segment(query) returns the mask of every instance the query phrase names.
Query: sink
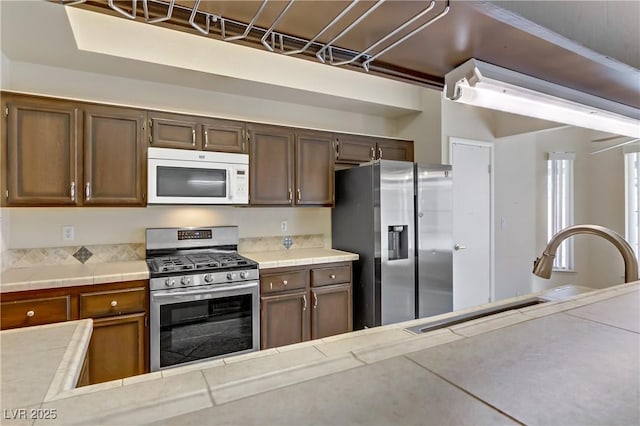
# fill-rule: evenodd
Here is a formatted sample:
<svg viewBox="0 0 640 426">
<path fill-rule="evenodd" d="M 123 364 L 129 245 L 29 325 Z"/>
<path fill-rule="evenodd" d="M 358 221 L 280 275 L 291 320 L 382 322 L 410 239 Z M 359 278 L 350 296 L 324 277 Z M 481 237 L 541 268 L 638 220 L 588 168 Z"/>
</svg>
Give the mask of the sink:
<svg viewBox="0 0 640 426">
<path fill-rule="evenodd" d="M 551 301 L 550 299 L 539 297 L 532 298 L 504 304 L 475 311 L 457 315 L 439 320 L 431 321 L 427 320 L 425 323 L 415 326 L 407 328 L 405 330 L 418 334 L 452 326 L 464 322 L 516 309 L 519 309 Z"/>
</svg>

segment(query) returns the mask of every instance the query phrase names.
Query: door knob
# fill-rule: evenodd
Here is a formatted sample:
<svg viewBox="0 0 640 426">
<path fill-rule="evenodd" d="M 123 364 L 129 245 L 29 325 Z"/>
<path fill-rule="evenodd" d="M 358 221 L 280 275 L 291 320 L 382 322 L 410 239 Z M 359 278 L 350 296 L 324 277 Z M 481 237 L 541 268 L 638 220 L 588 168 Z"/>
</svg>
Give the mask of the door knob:
<svg viewBox="0 0 640 426">
<path fill-rule="evenodd" d="M 454 247 L 455 250 L 457 251 L 466 249 L 466 246 L 458 244 L 455 244 Z"/>
</svg>

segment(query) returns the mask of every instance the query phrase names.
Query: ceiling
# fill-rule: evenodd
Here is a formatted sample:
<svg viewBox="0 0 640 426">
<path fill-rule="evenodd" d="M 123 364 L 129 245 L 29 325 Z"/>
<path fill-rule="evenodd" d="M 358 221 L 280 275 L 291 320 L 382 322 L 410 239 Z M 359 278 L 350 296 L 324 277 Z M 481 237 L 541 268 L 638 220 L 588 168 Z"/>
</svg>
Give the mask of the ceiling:
<svg viewBox="0 0 640 426">
<path fill-rule="evenodd" d="M 449 2 L 438 0 L 431 11 L 368 53 L 374 54 L 400 37 L 440 14 L 444 15 L 421 31 L 373 61 L 370 72 L 441 89 L 445 74 L 468 59 L 473 58 L 640 109 L 640 36 L 640 1 L 499 1 L 452 1 L 448 13 L 443 14 Z M 388 0 L 379 4 L 369 0 L 361 0 L 316 40 L 320 43 L 328 43 L 352 22 L 371 8 L 378 7 L 336 42 L 334 46 L 360 52 L 426 8 L 429 1 Z M 242 26 L 234 28 L 229 22 L 238 21 L 248 25 L 260 8 L 262 1 L 204 1 L 176 0 L 171 21 L 155 24 L 200 34 L 187 22 L 192 8 L 197 5 L 196 23 L 204 27 L 206 14 L 227 19 L 227 36 L 241 33 Z M 295 1 L 274 27 L 276 33 L 311 40 L 350 3 L 345 1 Z M 290 2 L 279 0 L 269 0 L 255 21 L 255 26 L 245 39 L 233 41 L 265 50 L 259 39 Z M 109 8 L 107 0 L 86 0 L 80 7 L 127 18 Z M 148 0 L 152 18 L 162 16 L 167 12 L 167 2 Z M 220 23 L 211 21 L 210 37 L 221 38 Z M 295 56 L 317 61 L 314 54 L 319 48 L 314 45 L 304 54 Z M 131 10 L 131 1 L 118 1 L 118 5 L 126 12 Z M 366 56 L 348 67 L 364 72 L 361 63 Z M 142 2 L 138 1 L 137 20 L 143 21 Z M 300 45 L 282 46 L 286 50 Z M 277 37 L 272 47 L 279 48 Z"/>
</svg>

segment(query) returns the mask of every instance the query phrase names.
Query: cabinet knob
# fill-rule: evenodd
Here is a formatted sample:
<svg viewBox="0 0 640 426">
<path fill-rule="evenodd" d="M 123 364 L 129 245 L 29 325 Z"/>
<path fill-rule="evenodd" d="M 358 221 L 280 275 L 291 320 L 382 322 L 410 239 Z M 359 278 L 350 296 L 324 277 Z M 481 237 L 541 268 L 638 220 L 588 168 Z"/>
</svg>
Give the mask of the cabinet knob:
<svg viewBox="0 0 640 426">
<path fill-rule="evenodd" d="M 334 274 L 332 274 L 328 277 L 330 277 L 330 279 L 336 279 L 336 275 Z"/>
<path fill-rule="evenodd" d="M 29 317 L 33 317 L 35 315 L 35 311 L 31 310 L 30 310 L 26 312 L 26 316 Z"/>
<path fill-rule="evenodd" d="M 273 284 L 271 281 L 269 284 L 271 291 L 273 288 Z"/>
<path fill-rule="evenodd" d="M 114 300 L 110 302 L 111 307 L 116 307 L 118 304 L 119 303 L 115 300 Z"/>
<path fill-rule="evenodd" d="M 288 283 L 288 281 L 287 280 L 283 280 L 283 285 L 285 285 L 285 287 Z"/>
</svg>

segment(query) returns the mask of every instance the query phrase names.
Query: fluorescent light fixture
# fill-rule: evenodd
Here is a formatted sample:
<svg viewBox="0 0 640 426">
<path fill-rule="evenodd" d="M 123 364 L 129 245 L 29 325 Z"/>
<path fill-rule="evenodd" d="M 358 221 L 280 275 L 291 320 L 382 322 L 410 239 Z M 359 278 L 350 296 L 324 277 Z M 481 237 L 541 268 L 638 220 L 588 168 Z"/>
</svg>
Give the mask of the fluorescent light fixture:
<svg viewBox="0 0 640 426">
<path fill-rule="evenodd" d="M 562 123 L 636 138 L 640 137 L 640 110 L 623 104 L 618 103 L 499 67 L 475 59 L 471 59 L 445 75 L 445 95 L 449 100 L 477 106 Z"/>
</svg>

